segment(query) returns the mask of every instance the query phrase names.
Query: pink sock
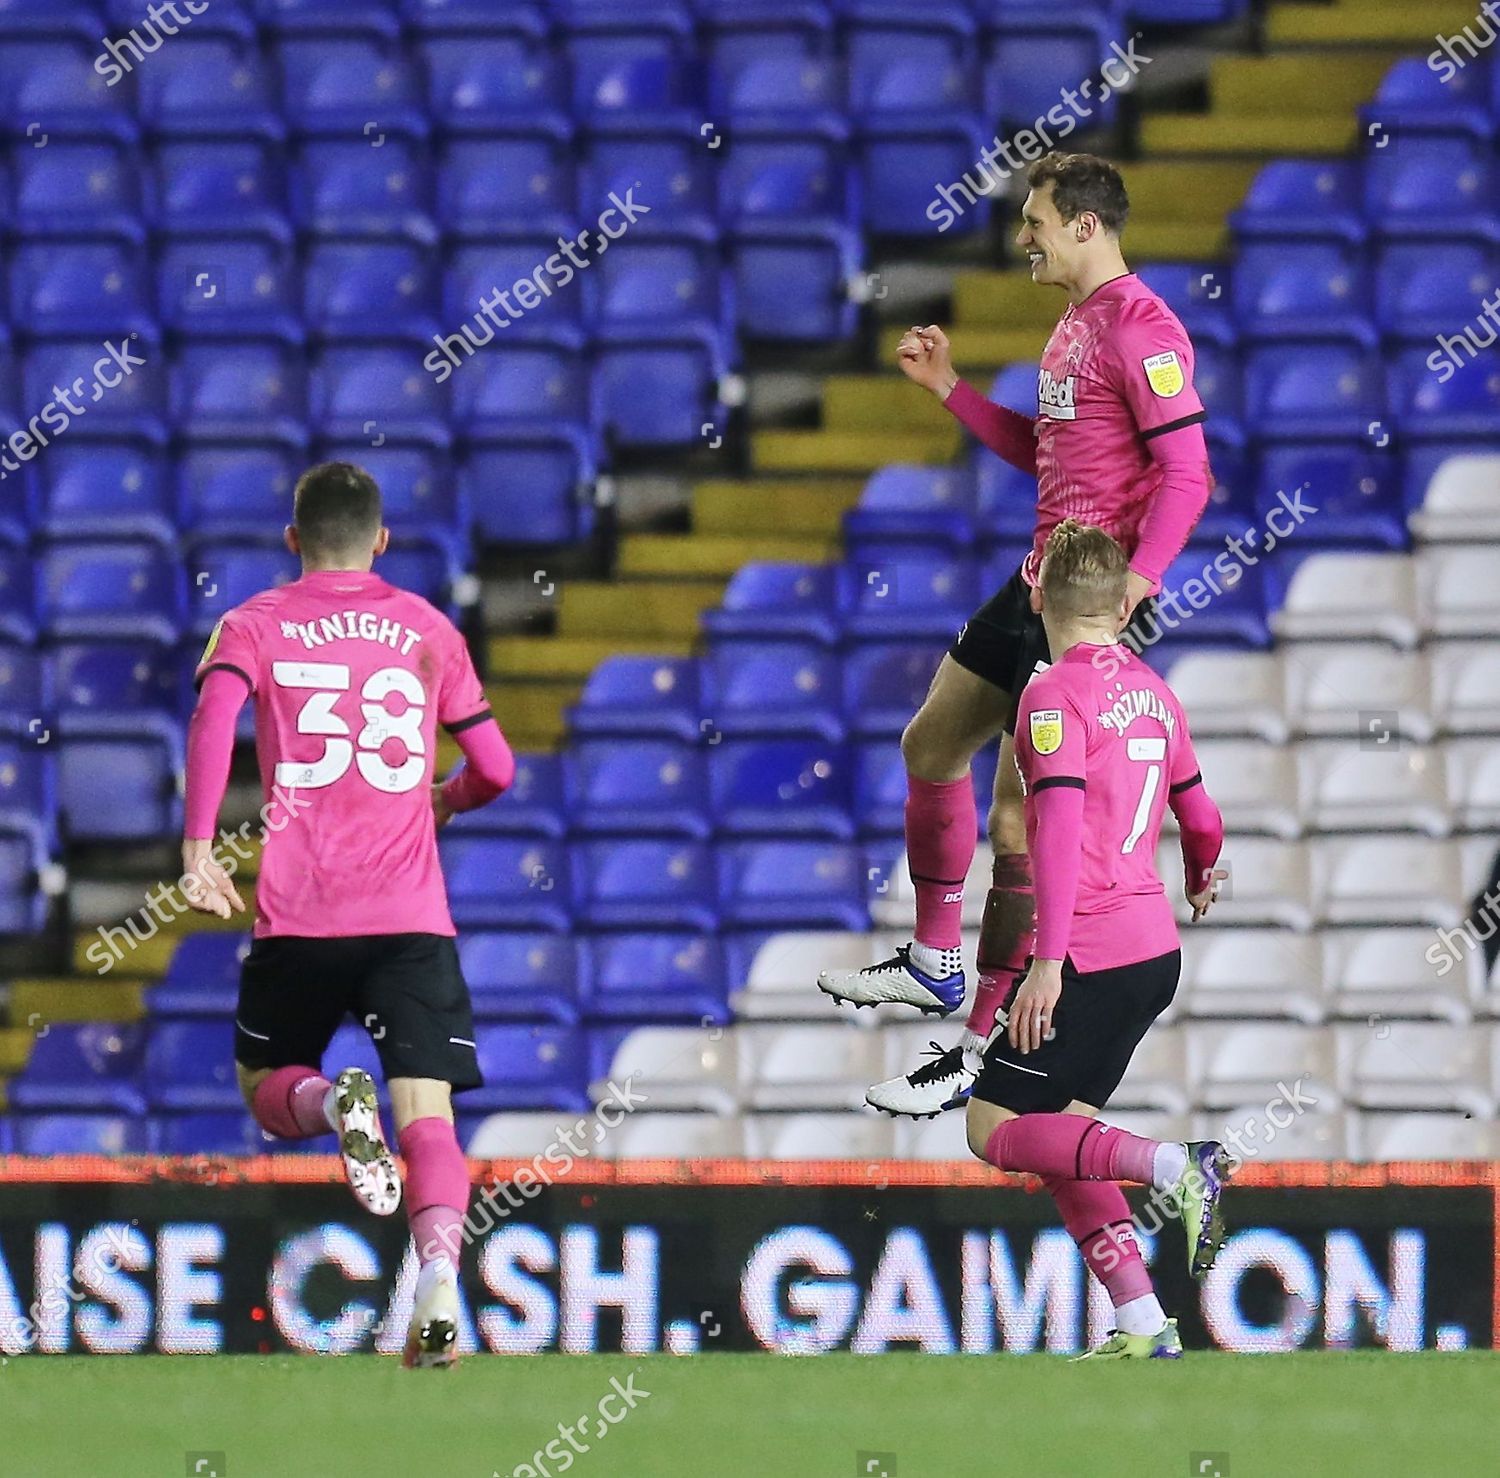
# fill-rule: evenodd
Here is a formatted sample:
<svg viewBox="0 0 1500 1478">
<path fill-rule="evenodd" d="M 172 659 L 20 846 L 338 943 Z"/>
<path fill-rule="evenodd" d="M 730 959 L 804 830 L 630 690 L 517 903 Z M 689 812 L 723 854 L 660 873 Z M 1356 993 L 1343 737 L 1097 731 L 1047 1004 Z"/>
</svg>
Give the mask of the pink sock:
<svg viewBox="0 0 1500 1478">
<path fill-rule="evenodd" d="M 470 1181 L 467 1163 L 457 1141 L 454 1126 L 444 1118 L 433 1116 L 412 1121 L 400 1132 L 398 1142 L 406 1166 L 405 1203 L 419 1262 L 424 1265 L 444 1258 L 456 1265 L 463 1239 L 463 1219 L 469 1201 Z"/>
<path fill-rule="evenodd" d="M 1153 1157 L 1159 1144 L 1084 1115 L 1061 1113 L 1034 1113 L 1006 1120 L 997 1126 L 987 1143 L 984 1158 L 998 1169 L 1083 1181 L 1124 1181 L 1141 1184 L 1152 1184 Z"/>
<path fill-rule="evenodd" d="M 914 937 L 920 944 L 939 949 L 956 949 L 961 944 L 961 920 L 964 882 L 977 847 L 977 815 L 972 779 L 967 775 L 953 782 L 930 782 L 908 775 L 908 795 L 905 808 L 905 830 L 909 869 L 916 893 L 916 925 Z"/>
<path fill-rule="evenodd" d="M 1141 1256 L 1128 1206 L 1118 1184 L 1111 1182 L 1087 1182 L 1048 1176 L 1043 1179 L 1058 1208 L 1065 1226 L 1082 1253 L 1086 1264 L 1108 1293 L 1114 1307 L 1154 1292 L 1152 1283 Z"/>
<path fill-rule="evenodd" d="M 280 1138 L 302 1139 L 332 1132 L 322 1109 L 331 1083 L 314 1067 L 288 1066 L 271 1071 L 256 1088 L 253 1099 L 253 1112 L 256 1120 L 265 1131 Z"/>
<path fill-rule="evenodd" d="M 965 1024 L 966 1029 L 987 1040 L 994 1028 L 997 1016 L 1019 982 L 1020 976 L 1014 969 L 997 970 L 985 965 L 979 965 L 977 973 L 977 986 L 970 1012 Z"/>
</svg>

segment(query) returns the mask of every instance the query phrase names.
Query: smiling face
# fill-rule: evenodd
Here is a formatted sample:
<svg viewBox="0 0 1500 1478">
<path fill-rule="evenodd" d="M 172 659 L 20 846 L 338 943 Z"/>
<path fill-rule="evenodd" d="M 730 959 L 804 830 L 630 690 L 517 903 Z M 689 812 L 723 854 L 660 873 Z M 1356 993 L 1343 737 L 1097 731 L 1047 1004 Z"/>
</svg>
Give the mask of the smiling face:
<svg viewBox="0 0 1500 1478">
<path fill-rule="evenodd" d="M 1055 203 L 1053 181 L 1048 181 L 1029 192 L 1022 206 L 1022 225 L 1015 242 L 1027 253 L 1033 283 L 1069 287 L 1078 280 L 1091 237 L 1098 231 L 1097 218 L 1090 212 L 1082 213 L 1072 221 L 1064 222 Z M 1080 231 L 1086 239 L 1079 240 Z"/>
</svg>

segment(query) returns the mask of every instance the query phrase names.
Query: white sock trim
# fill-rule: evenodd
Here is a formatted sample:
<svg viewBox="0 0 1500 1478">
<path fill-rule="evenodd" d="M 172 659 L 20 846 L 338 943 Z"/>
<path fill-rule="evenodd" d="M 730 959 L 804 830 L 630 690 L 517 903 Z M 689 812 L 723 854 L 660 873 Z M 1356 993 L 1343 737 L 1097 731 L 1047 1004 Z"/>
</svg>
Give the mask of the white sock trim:
<svg viewBox="0 0 1500 1478">
<path fill-rule="evenodd" d="M 1155 1335 L 1163 1331 L 1167 1322 L 1165 1313 L 1155 1294 L 1151 1293 L 1125 1302 L 1115 1309 L 1115 1327 L 1125 1334 L 1141 1336 Z"/>
<path fill-rule="evenodd" d="M 1158 1145 L 1153 1157 L 1152 1182 L 1155 1189 L 1164 1190 L 1177 1183 L 1185 1172 L 1188 1164 L 1187 1147 L 1181 1142 L 1164 1142 Z"/>
<path fill-rule="evenodd" d="M 908 952 L 913 964 L 925 973 L 939 978 L 958 972 L 962 967 L 962 947 L 951 948 L 930 946 L 913 939 Z"/>
</svg>

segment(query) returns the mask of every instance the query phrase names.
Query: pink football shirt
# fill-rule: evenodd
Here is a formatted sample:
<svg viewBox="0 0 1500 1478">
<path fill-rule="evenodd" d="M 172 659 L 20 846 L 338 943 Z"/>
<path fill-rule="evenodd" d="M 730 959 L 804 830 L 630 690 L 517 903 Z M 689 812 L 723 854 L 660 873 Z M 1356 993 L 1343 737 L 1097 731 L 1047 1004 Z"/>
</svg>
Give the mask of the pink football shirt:
<svg viewBox="0 0 1500 1478">
<path fill-rule="evenodd" d="M 1106 530 L 1131 553 L 1163 475 L 1148 446 L 1149 439 L 1207 419 L 1193 384 L 1194 355 L 1187 333 L 1167 305 L 1132 272 L 1105 283 L 1080 304 L 1068 306 L 1049 338 L 1039 365 L 1036 434 L 1038 505 L 1034 545 L 1022 567 L 1027 583 L 1037 584 L 1042 550 L 1053 528 L 1068 516 Z M 1182 529 L 1175 545 L 1179 549 L 1189 530 Z"/>
<path fill-rule="evenodd" d="M 454 732 L 490 718 L 489 706 L 463 638 L 449 620 L 426 601 L 369 573 L 320 570 L 247 601 L 223 617 L 198 668 L 199 681 L 215 668 L 238 672 L 254 694 L 257 752 L 265 798 L 272 803 L 257 893 L 256 936 L 332 937 L 413 932 L 454 935 L 438 854 L 432 801 L 437 725 Z"/>
<path fill-rule="evenodd" d="M 1084 972 L 1125 965 L 1171 952 L 1179 946 L 1175 918 L 1155 866 L 1155 854 L 1170 791 L 1198 784 L 1198 766 L 1182 707 L 1161 677 L 1122 646 L 1101 647 L 1081 643 L 1029 682 L 1020 695 L 1014 753 L 1024 786 L 1028 845 L 1041 899 L 1043 870 L 1077 866 L 1077 895 L 1071 918 L 1048 922 L 1067 938 L 1044 939 L 1039 903 L 1037 957 L 1068 957 Z M 1038 796 L 1051 786 L 1083 790 L 1082 816 L 1077 837 L 1057 837 L 1059 853 L 1038 848 Z"/>
</svg>

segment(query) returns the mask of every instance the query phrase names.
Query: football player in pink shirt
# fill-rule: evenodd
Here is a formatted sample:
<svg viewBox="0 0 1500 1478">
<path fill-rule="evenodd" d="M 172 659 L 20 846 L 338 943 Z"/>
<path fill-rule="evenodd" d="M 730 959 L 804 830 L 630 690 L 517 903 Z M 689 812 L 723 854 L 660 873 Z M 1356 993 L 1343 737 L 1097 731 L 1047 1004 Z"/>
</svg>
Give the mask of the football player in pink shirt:
<svg viewBox="0 0 1500 1478">
<path fill-rule="evenodd" d="M 227 614 L 215 629 L 196 674 L 201 690 L 188 738 L 183 864 L 194 908 L 227 919 L 246 906 L 212 851 L 240 710 L 252 697 L 267 830 L 257 890 L 253 943 L 242 972 L 235 1026 L 237 1081 L 254 1118 L 268 1134 L 291 1140 L 336 1133 L 349 1184 L 370 1211 L 389 1216 L 401 1204 L 402 1180 L 381 1128 L 374 1082 L 365 1070 L 348 1068 L 331 1083 L 321 1072 L 322 1056 L 347 1013 L 371 1030 L 389 1090 L 406 1177 L 406 1209 L 420 1264 L 413 1317 L 404 1356 L 407 1366 L 443 1366 L 455 1360 L 458 1321 L 457 1260 L 471 1183 L 455 1133 L 450 1094 L 481 1085 L 468 989 L 461 974 L 435 835 L 452 814 L 487 804 L 509 785 L 516 769 L 459 631 L 426 600 L 385 583 L 371 568 L 388 543 L 378 486 L 362 468 L 338 462 L 314 466 L 299 479 L 286 543 L 302 560 L 302 578 L 254 597 Z M 438 724 L 457 739 L 467 763 L 441 787 L 432 783 Z"/>
<path fill-rule="evenodd" d="M 939 667 L 928 696 L 901 738 L 907 773 L 906 848 L 916 899 L 915 937 L 892 958 L 861 970 L 823 972 L 820 989 L 860 1006 L 893 1001 L 945 1016 L 963 1004 L 966 985 L 960 950 L 964 882 L 976 849 L 977 825 L 969 763 L 981 746 L 1003 736 L 988 830 L 995 861 L 980 930 L 977 989 L 960 1043 L 910 1073 L 873 1086 L 866 1099 L 882 1111 L 928 1117 L 965 1100 L 998 1005 L 1031 947 L 1033 896 L 1011 746 L 1017 701 L 1028 679 L 1049 658 L 1045 632 L 1029 601 L 1047 536 L 1062 518 L 1076 516 L 1111 533 L 1131 556 L 1127 586 L 1132 636 L 1144 639 L 1153 596 L 1203 510 L 1211 486 L 1201 404 L 1193 387 L 1193 349 L 1177 317 L 1126 266 L 1119 242 L 1130 204 L 1116 167 L 1093 155 L 1052 153 L 1031 166 L 1018 243 L 1028 254 L 1033 282 L 1063 288 L 1069 302 L 1040 359 L 1036 419 L 989 402 L 953 372 L 946 335 L 935 325 L 914 329 L 901 341 L 900 363 L 907 376 L 933 393 L 988 448 L 1038 480 L 1034 546 L 1014 576 L 963 627 Z"/>
<path fill-rule="evenodd" d="M 1034 956 L 987 1045 L 967 1109 L 967 1139 L 972 1152 L 999 1169 L 1040 1175 L 1084 1258 L 1111 1298 L 1117 1328 L 1089 1358 L 1175 1358 L 1182 1354 L 1175 1321 L 1166 1319 L 1145 1269 L 1119 1180 L 1148 1185 L 1185 1223 L 1189 1272 L 1201 1278 L 1211 1267 L 1223 1237 L 1220 1199 L 1231 1161 L 1218 1141 L 1159 1144 L 1096 1119 L 1119 1084 L 1137 1044 L 1175 995 L 1181 960 L 1176 920 L 1154 863 L 1163 817 L 1169 805 L 1180 824 L 1186 894 L 1196 920 L 1209 911 L 1225 871 L 1216 867 L 1223 840 L 1221 815 L 1204 788 L 1183 710 L 1165 682 L 1116 638 L 1128 603 L 1126 555 L 1104 531 L 1066 519 L 1051 532 L 1030 603 L 1042 616 L 1054 662 L 1022 691 L 1013 752 L 1024 790 L 1024 825 L 1035 884 L 1036 915 Z"/>
</svg>

